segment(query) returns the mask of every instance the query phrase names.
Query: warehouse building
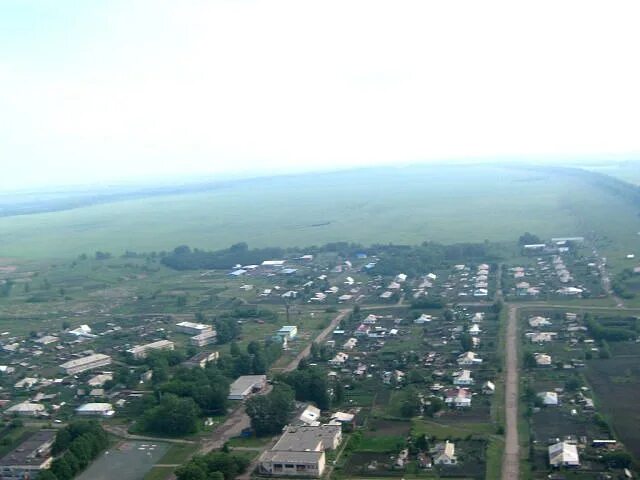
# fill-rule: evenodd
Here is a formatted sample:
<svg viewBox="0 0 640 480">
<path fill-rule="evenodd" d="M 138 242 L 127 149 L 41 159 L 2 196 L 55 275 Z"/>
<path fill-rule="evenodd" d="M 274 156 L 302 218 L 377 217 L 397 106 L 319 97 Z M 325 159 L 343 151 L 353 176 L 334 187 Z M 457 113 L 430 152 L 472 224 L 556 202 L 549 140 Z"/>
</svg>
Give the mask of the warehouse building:
<svg viewBox="0 0 640 480">
<path fill-rule="evenodd" d="M 240 377 L 233 382 L 230 387 L 230 392 L 228 396 L 228 400 L 243 400 L 249 397 L 253 393 L 260 391 L 266 386 L 266 375 L 246 375 Z"/>
<path fill-rule="evenodd" d="M 72 375 L 96 368 L 102 367 L 111 364 L 111 357 L 104 354 L 92 354 L 87 356 L 66 362 L 60 365 L 60 368 L 68 375 Z"/>
</svg>

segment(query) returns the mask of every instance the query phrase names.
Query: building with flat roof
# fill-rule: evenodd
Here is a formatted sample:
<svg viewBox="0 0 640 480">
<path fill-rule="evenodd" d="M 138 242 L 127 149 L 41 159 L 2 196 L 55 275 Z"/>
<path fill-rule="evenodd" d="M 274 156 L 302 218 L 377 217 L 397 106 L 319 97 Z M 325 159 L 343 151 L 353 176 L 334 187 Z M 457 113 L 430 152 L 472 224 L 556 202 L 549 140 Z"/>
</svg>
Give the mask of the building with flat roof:
<svg viewBox="0 0 640 480">
<path fill-rule="evenodd" d="M 75 410 L 77 415 L 90 416 L 100 416 L 109 417 L 113 416 L 115 412 L 113 406 L 109 403 L 87 403 L 82 405 Z"/>
<path fill-rule="evenodd" d="M 228 400 L 244 400 L 253 393 L 260 390 L 266 386 L 266 375 L 245 375 L 238 378 L 230 385 L 230 392 L 228 396 Z"/>
<path fill-rule="evenodd" d="M 7 409 L 5 413 L 23 416 L 33 416 L 33 417 L 41 415 L 45 413 L 45 408 L 42 404 L 25 401 L 14 405 Z"/>
<path fill-rule="evenodd" d="M 277 336 L 290 340 L 294 339 L 297 335 L 297 330 L 298 332 L 297 326 L 289 325 L 285 325 L 280 328 L 276 333 Z"/>
<path fill-rule="evenodd" d="M 102 367 L 111 364 L 111 357 L 107 355 L 97 353 L 99 354 L 93 354 L 80 358 L 71 360 L 60 365 L 60 368 L 68 375 L 72 375 L 96 368 Z"/>
<path fill-rule="evenodd" d="M 126 351 L 132 355 L 134 359 L 145 359 L 149 351 L 156 350 L 174 350 L 174 343 L 168 340 L 161 340 L 143 345 L 137 345 Z"/>
<path fill-rule="evenodd" d="M 198 347 L 202 347 L 211 344 L 216 343 L 217 339 L 217 332 L 214 330 L 209 330 L 201 333 L 190 338 L 190 343 L 194 346 Z"/>
<path fill-rule="evenodd" d="M 191 335 L 196 335 L 208 331 L 212 330 L 212 325 L 207 325 L 200 323 L 196 323 L 188 321 L 184 321 L 176 324 L 176 331 L 184 333 Z"/>
<path fill-rule="evenodd" d="M 267 475 L 280 476 L 311 477 L 317 478 L 321 477 L 324 471 L 326 462 L 325 451 L 336 449 L 342 438 L 342 425 L 320 425 L 316 426 L 287 426 L 279 440 L 270 450 L 263 453 L 259 459 L 259 472 Z"/>
<path fill-rule="evenodd" d="M 50 453 L 51 447 L 55 440 L 56 435 L 56 431 L 52 430 L 41 430 L 30 436 L 25 440 L 16 448 L 8 453 L 0 459 L 0 478 L 4 480 L 22 480 L 32 478 L 37 478 L 39 471 L 50 468 L 52 457 Z"/>
</svg>

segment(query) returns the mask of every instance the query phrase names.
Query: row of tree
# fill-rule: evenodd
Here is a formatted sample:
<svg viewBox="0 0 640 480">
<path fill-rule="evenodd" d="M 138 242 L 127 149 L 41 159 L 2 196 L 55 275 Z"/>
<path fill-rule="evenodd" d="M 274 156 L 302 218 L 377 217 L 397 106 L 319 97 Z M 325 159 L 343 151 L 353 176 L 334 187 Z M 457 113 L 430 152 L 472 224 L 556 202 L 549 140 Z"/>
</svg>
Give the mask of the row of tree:
<svg viewBox="0 0 640 480">
<path fill-rule="evenodd" d="M 187 463 L 178 468 L 175 472 L 177 480 L 232 480 L 237 476 L 246 470 L 250 462 L 246 456 L 239 455 L 226 452 L 212 452 L 205 455 L 196 455 Z"/>
<path fill-rule="evenodd" d="M 53 461 L 49 470 L 42 471 L 38 476 L 38 480 L 70 480 L 87 467 L 109 444 L 108 435 L 96 421 L 77 421 L 58 431 L 55 441 L 52 447 L 52 454 L 60 456 Z"/>
</svg>

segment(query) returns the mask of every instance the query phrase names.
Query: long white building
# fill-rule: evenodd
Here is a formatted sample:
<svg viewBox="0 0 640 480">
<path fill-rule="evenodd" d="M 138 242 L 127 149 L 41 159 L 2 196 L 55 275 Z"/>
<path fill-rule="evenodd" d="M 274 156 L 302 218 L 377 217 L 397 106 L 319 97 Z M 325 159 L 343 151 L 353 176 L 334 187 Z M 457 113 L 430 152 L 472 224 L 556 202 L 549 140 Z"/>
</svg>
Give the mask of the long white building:
<svg viewBox="0 0 640 480">
<path fill-rule="evenodd" d="M 68 361 L 60 365 L 60 367 L 67 375 L 72 375 L 96 368 L 102 367 L 111 364 L 111 357 L 107 355 L 98 353 L 99 354 L 93 354 L 80 358 Z"/>
<path fill-rule="evenodd" d="M 136 359 L 145 359 L 149 351 L 154 350 L 174 350 L 175 344 L 168 340 L 161 340 L 143 345 L 137 345 L 126 351 L 129 353 Z"/>
</svg>

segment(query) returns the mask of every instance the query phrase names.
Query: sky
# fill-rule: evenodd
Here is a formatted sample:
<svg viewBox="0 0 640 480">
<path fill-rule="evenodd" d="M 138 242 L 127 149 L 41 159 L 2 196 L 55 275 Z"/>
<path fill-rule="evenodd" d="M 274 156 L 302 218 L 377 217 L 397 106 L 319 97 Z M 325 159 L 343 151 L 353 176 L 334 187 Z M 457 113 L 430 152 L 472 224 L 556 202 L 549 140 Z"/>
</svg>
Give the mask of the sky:
<svg viewBox="0 0 640 480">
<path fill-rule="evenodd" d="M 492 159 L 637 158 L 640 148 L 640 64 L 638 60 L 640 1 L 503 1 L 270 1 L 1 0 L 0 11 L 0 189 L 176 177 L 185 175 L 246 176 L 366 166 Z"/>
</svg>

